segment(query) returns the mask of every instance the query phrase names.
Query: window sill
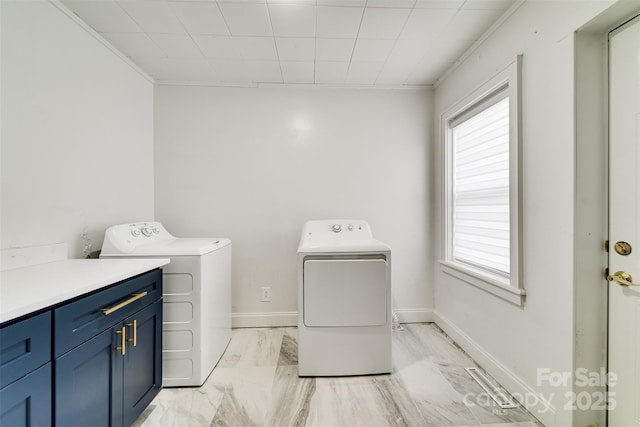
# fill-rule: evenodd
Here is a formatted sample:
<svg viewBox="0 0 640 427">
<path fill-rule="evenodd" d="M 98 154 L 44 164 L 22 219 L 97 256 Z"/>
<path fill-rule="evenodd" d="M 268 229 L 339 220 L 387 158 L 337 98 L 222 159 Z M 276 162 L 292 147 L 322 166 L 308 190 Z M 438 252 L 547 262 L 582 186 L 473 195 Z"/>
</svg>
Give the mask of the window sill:
<svg viewBox="0 0 640 427">
<path fill-rule="evenodd" d="M 526 293 L 523 289 L 513 287 L 509 283 L 509 279 L 495 275 L 493 275 L 463 264 L 455 262 L 440 260 L 440 267 L 442 272 L 479 288 L 489 293 L 518 306 L 523 306 Z"/>
</svg>

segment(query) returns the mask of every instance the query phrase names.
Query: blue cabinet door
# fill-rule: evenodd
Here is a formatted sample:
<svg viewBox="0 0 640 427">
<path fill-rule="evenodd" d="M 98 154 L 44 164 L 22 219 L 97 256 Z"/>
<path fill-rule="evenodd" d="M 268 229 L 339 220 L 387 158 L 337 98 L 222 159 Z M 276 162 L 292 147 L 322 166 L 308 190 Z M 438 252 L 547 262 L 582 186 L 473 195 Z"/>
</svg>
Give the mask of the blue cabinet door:
<svg viewBox="0 0 640 427">
<path fill-rule="evenodd" d="M 38 427 L 48 427 L 52 425 L 52 401 L 51 362 L 43 366 L 0 390 L 0 426 L 15 427 L 29 426 Z"/>
<path fill-rule="evenodd" d="M 81 427 L 89 426 L 96 427 L 122 427 L 122 380 L 124 355 L 115 348 L 121 345 L 121 336 L 116 333 L 121 331 L 122 326 L 118 325 L 100 334 L 59 358 L 55 362 L 55 426 L 66 427 L 76 426 Z"/>
<path fill-rule="evenodd" d="M 124 385 L 123 389 L 124 421 L 125 426 L 130 426 L 149 404 L 161 389 L 162 373 L 162 300 L 158 301 L 125 320 L 128 340 L 129 340 L 124 363 Z"/>
</svg>

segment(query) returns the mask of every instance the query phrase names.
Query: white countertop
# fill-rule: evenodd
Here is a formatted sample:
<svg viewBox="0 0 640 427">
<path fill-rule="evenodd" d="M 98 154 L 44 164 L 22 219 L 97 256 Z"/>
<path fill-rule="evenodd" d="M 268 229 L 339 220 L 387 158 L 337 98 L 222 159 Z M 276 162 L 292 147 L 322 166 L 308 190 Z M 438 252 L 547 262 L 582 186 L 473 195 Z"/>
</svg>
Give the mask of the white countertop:
<svg viewBox="0 0 640 427">
<path fill-rule="evenodd" d="M 153 259 L 70 259 L 52 262 L 4 271 L 0 272 L 0 323 L 8 321 L 33 312 L 65 301 L 168 264 L 170 260 L 161 258 Z"/>
</svg>

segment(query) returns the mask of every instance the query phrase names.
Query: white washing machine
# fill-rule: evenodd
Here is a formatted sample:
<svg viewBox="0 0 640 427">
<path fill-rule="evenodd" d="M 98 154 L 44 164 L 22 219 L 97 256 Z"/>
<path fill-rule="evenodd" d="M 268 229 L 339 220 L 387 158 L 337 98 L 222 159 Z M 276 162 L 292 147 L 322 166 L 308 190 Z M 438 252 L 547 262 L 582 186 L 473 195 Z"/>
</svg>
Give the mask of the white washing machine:
<svg viewBox="0 0 640 427">
<path fill-rule="evenodd" d="M 232 245 L 230 240 L 225 238 L 175 238 L 158 222 L 137 223 L 117 225 L 107 228 L 100 258 L 170 258 L 170 264 L 163 267 L 163 386 L 199 386 L 203 384 L 221 357 L 231 338 L 231 267 Z"/>
<path fill-rule="evenodd" d="M 360 220 L 319 220 L 306 222 L 303 228 L 298 253 L 298 341 L 299 376 L 337 376 L 378 374 L 391 372 L 391 261 L 391 250 L 389 246 L 373 238 L 369 224 Z"/>
</svg>

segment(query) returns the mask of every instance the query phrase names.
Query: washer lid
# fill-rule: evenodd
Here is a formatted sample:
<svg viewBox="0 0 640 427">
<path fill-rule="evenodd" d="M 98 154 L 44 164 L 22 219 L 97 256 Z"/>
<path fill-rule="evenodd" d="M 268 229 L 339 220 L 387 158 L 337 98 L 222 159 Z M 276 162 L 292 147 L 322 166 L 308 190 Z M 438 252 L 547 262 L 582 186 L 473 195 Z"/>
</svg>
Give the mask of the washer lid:
<svg viewBox="0 0 640 427">
<path fill-rule="evenodd" d="M 184 256 L 203 255 L 228 245 L 232 242 L 226 238 L 176 238 L 174 239 L 135 247 L 132 251 L 126 254 L 120 254 L 122 256 Z M 118 254 L 104 254 L 111 256 L 117 256 Z"/>
<path fill-rule="evenodd" d="M 222 238 L 177 238 L 169 233 L 159 222 L 144 222 L 140 223 L 121 224 L 110 227 L 106 230 L 101 253 L 101 257 L 133 257 L 156 256 L 203 255 L 231 243 L 230 239 Z"/>
<path fill-rule="evenodd" d="M 102 257 L 130 257 L 161 256 L 195 256 L 204 255 L 232 243 L 228 238 L 174 238 L 174 239 L 151 243 L 130 247 L 127 252 L 107 251 L 103 250 L 100 255 Z"/>
</svg>

